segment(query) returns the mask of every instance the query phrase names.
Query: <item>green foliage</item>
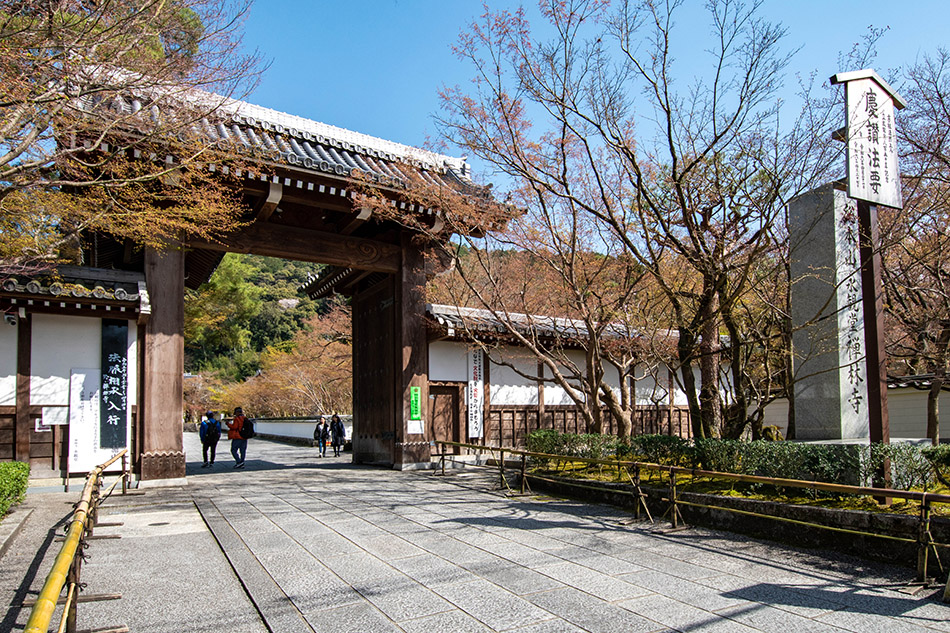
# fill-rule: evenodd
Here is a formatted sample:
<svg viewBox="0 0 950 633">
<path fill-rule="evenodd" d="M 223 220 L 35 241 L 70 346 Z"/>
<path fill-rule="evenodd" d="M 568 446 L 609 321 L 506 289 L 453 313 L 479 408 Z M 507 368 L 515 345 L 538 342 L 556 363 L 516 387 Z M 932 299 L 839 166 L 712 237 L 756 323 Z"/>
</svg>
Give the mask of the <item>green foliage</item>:
<svg viewBox="0 0 950 633">
<path fill-rule="evenodd" d="M 630 458 L 651 463 L 670 465 L 685 465 L 690 461 L 691 451 L 691 446 L 688 440 L 675 436 L 651 434 L 635 436 L 629 439 L 629 445 L 621 448 L 626 452 L 620 454 L 626 458 Z"/>
<path fill-rule="evenodd" d="M 862 447 L 862 458 L 861 471 L 862 485 L 871 486 L 877 472 L 882 471 L 887 459 L 890 463 L 891 487 L 899 489 L 927 489 L 933 486 L 939 479 L 937 467 L 927 453 L 939 455 L 939 452 L 931 452 L 933 448 L 940 449 L 941 447 L 922 447 L 904 442 L 894 444 L 877 444 Z"/>
<path fill-rule="evenodd" d="M 252 270 L 240 257 L 228 254 L 223 259 L 208 282 L 197 291 L 188 293 L 185 305 L 185 350 L 194 368 L 213 367 L 222 356 L 229 357 L 249 349 L 251 334 L 249 322 L 260 310 L 260 290 L 246 281 Z"/>
<path fill-rule="evenodd" d="M 526 437 L 526 449 L 530 452 L 549 454 L 558 454 L 560 447 L 560 439 L 563 434 L 551 429 L 543 429 L 533 431 Z"/>
<path fill-rule="evenodd" d="M 891 462 L 891 470 L 892 480 L 891 487 L 902 490 L 913 489 L 927 489 L 933 486 L 936 480 L 934 467 L 919 445 L 905 443 L 895 443 L 886 445 L 878 445 L 885 447 Z"/>
<path fill-rule="evenodd" d="M 260 256 L 227 254 L 209 281 L 187 295 L 185 310 L 186 369 L 193 372 L 211 371 L 230 381 L 239 381 L 255 374 L 261 367 L 261 354 L 266 350 L 292 350 L 294 336 L 305 327 L 306 320 L 326 307 L 324 303 L 313 301 L 301 295 L 298 288 L 320 269 L 318 265 Z"/>
<path fill-rule="evenodd" d="M 744 450 L 740 440 L 696 439 L 693 445 L 694 451 L 693 458 L 695 466 L 703 469 L 737 474 L 742 473 L 743 456 Z"/>
<path fill-rule="evenodd" d="M 921 452 L 925 459 L 927 459 L 933 468 L 935 477 L 945 486 L 950 487 L 950 444 L 942 444 L 923 448 Z"/>
<path fill-rule="evenodd" d="M 22 500 L 28 485 L 30 468 L 28 464 L 21 462 L 2 462 L 0 466 L 0 518 L 8 512 L 9 508 Z"/>
<path fill-rule="evenodd" d="M 821 444 L 761 440 L 755 441 L 712 439 L 686 440 L 678 437 L 662 435 L 646 435 L 634 436 L 623 442 L 612 436 L 562 434 L 552 430 L 541 430 L 529 434 L 527 442 L 528 451 L 576 457 L 599 458 L 618 457 L 622 459 L 667 465 L 690 467 L 719 472 L 860 486 L 871 486 L 876 475 L 888 459 L 891 470 L 891 487 L 903 490 L 932 488 L 937 480 L 950 488 L 950 445 L 923 448 L 906 443 L 862 445 Z"/>
<path fill-rule="evenodd" d="M 602 459 L 618 455 L 618 440 L 615 436 L 596 434 L 562 434 L 553 430 L 548 429 L 534 431 L 528 435 L 526 442 L 529 451 L 533 452 L 593 459 Z"/>
</svg>

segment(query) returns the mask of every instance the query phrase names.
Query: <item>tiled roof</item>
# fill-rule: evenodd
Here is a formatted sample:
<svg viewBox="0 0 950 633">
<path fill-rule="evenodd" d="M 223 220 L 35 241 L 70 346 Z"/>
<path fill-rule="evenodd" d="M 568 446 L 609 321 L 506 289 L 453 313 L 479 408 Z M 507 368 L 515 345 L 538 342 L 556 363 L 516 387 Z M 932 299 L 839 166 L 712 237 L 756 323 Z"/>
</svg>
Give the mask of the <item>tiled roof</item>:
<svg viewBox="0 0 950 633">
<path fill-rule="evenodd" d="M 520 331 L 548 338 L 562 338 L 572 340 L 587 338 L 588 330 L 583 320 L 519 313 L 499 313 L 498 317 L 489 310 L 437 304 L 427 304 L 426 308 L 427 316 L 447 330 L 450 337 L 466 331 L 493 335 L 508 333 L 507 321 Z M 629 331 L 620 323 L 608 325 L 607 336 L 622 337 L 637 337 L 639 333 Z"/>
<path fill-rule="evenodd" d="M 887 380 L 887 389 L 908 388 L 913 388 L 919 390 L 930 390 L 935 376 L 934 374 L 921 374 L 910 376 L 894 376 L 888 375 Z M 948 377 L 941 386 L 942 390 L 946 391 L 950 391 L 950 377 Z"/>
<path fill-rule="evenodd" d="M 9 276 L 0 283 L 0 294 L 14 305 L 38 305 L 83 308 L 102 306 L 108 311 L 114 308 L 118 312 L 130 311 L 146 317 L 151 313 L 150 301 L 143 274 L 123 271 L 107 270 L 88 267 L 60 266 L 53 276 L 47 273 L 25 277 L 18 275 Z"/>
<path fill-rule="evenodd" d="M 206 94 L 195 97 L 196 103 L 220 103 L 214 120 L 205 117 L 196 132 L 202 133 L 215 142 L 219 142 L 255 159 L 284 164 L 296 168 L 346 178 L 358 169 L 381 185 L 398 186 L 407 183 L 410 169 L 431 184 L 446 184 L 456 186 L 471 186 L 470 169 L 464 157 L 457 158 L 386 140 L 241 101 L 226 99 Z M 160 116 L 155 107 L 146 107 L 140 100 L 131 99 L 117 108 L 126 113 L 140 113 L 154 120 Z M 92 110 L 98 105 L 90 101 L 83 106 Z"/>
</svg>

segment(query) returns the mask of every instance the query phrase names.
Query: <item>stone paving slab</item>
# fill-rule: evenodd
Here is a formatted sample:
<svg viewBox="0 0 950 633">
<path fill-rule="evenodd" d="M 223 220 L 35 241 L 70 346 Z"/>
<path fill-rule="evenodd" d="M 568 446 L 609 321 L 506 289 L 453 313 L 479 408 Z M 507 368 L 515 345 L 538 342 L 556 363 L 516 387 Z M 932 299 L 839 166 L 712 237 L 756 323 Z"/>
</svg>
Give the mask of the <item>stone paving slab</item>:
<svg viewBox="0 0 950 633">
<path fill-rule="evenodd" d="M 81 605 L 81 624 L 88 629 L 127 621 L 135 632 L 166 631 L 392 633 L 585 633 L 754 633 L 761 632 L 844 633 L 849 631 L 950 632 L 950 607 L 936 600 L 939 590 L 913 597 L 896 591 L 914 572 L 825 553 L 791 549 L 701 528 L 672 533 L 647 523 L 626 524 L 630 516 L 618 509 L 547 497 L 507 496 L 497 489 L 496 474 L 403 472 L 354 466 L 344 457 L 318 459 L 314 450 L 252 439 L 244 471 L 219 461 L 213 469 L 200 469 L 200 448 L 195 434 L 184 434 L 189 474 L 185 486 L 149 489 L 144 497 L 108 500 L 102 511 L 102 521 L 121 520 L 125 525 L 107 529 L 123 539 L 92 542 L 83 578 L 96 593 L 122 589 L 122 601 Z M 30 494 L 27 504 L 46 514 L 30 516 L 0 563 L 0 591 L 8 603 L 38 590 L 55 550 L 47 526 L 68 513 L 67 497 L 42 498 Z M 11 609 L 0 630 L 15 630 L 26 618 Z M 218 600 L 211 608 L 201 593 L 210 588 Z"/>
</svg>

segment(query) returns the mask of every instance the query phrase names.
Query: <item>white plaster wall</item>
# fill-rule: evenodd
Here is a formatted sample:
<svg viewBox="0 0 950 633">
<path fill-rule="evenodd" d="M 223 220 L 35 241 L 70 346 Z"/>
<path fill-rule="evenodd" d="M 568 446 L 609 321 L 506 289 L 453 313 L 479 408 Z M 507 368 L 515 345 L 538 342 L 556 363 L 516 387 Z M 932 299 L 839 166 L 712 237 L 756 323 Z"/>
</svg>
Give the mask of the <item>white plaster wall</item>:
<svg viewBox="0 0 950 633">
<path fill-rule="evenodd" d="M 313 432 L 316 424 L 315 420 L 298 421 L 292 420 L 255 420 L 255 430 L 257 433 L 283 437 L 312 440 L 313 436 Z M 344 421 L 344 427 L 346 431 L 346 439 L 352 439 L 352 423 Z M 222 422 L 223 438 L 226 438 L 227 430 L 226 425 Z"/>
<path fill-rule="evenodd" d="M 890 434 L 890 438 L 925 438 L 927 434 L 927 392 L 910 388 L 905 389 L 891 389 L 887 390 Z M 939 433 L 941 437 L 950 437 L 950 393 L 942 391 L 939 401 Z"/>
<path fill-rule="evenodd" d="M 888 390 L 888 407 L 890 434 L 892 439 L 926 438 L 927 392 L 910 388 Z M 786 434 L 788 405 L 787 399 L 780 399 L 769 404 L 765 409 L 764 425 L 775 424 Z M 939 400 L 940 419 L 940 436 L 945 437 L 950 436 L 950 393 L 943 391 Z"/>
<path fill-rule="evenodd" d="M 492 406 L 513 405 L 538 405 L 538 392 L 536 382 L 524 378 L 511 368 L 491 362 L 489 370 L 490 390 L 490 402 Z M 517 368 L 531 375 L 537 373 L 537 360 L 522 353 L 507 351 L 500 352 L 503 359 L 514 364 Z"/>
<path fill-rule="evenodd" d="M 100 318 L 36 314 L 32 317 L 31 401 L 32 405 L 69 406 L 69 374 L 73 368 L 99 368 L 101 360 L 101 322 Z M 129 322 L 128 349 L 128 404 L 136 405 L 137 383 L 137 328 L 134 322 Z"/>
<path fill-rule="evenodd" d="M 17 356 L 17 338 L 18 326 L 12 326 L 0 322 L 0 361 L 0 406 L 14 406 L 16 402 L 16 378 Z"/>
<path fill-rule="evenodd" d="M 467 356 L 469 348 L 467 343 L 447 341 L 437 341 L 429 344 L 429 381 L 457 381 L 466 382 L 468 378 Z"/>
<path fill-rule="evenodd" d="M 72 368 L 96 368 L 100 367 L 101 345 L 101 321 L 97 318 L 37 314 L 32 316 L 31 401 L 33 405 L 69 406 L 70 373 Z"/>
<path fill-rule="evenodd" d="M 783 437 L 787 435 L 788 412 L 789 408 L 788 400 L 783 398 L 772 402 L 767 405 L 763 413 L 763 426 L 776 426 L 781 430 Z"/>
<path fill-rule="evenodd" d="M 676 372 L 674 379 L 674 405 L 679 406 L 688 406 L 688 401 L 682 387 L 681 380 L 681 370 Z M 698 390 L 701 385 L 701 372 L 699 368 L 694 367 L 693 372 L 694 380 Z"/>
<path fill-rule="evenodd" d="M 668 404 L 668 385 L 667 368 L 663 366 L 658 368 L 651 368 L 651 373 L 647 374 L 644 366 L 638 366 L 635 370 L 636 384 L 635 401 L 638 406 L 651 406 Z"/>
<path fill-rule="evenodd" d="M 575 403 L 564 388 L 558 385 L 550 383 L 546 383 L 544 389 L 544 401 L 545 405 L 574 405 Z M 566 353 L 570 362 L 582 371 L 585 371 L 586 363 L 586 357 L 583 351 L 576 350 L 568 350 Z M 569 374 L 574 372 L 566 367 L 562 366 L 562 371 Z"/>
</svg>

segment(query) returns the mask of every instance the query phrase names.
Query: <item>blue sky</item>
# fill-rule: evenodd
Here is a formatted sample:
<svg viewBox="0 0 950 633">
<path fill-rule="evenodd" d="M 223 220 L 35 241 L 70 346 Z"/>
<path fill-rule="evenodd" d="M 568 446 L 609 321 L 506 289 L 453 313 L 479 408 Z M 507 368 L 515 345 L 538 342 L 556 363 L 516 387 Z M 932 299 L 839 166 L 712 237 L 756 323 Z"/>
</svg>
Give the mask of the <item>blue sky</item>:
<svg viewBox="0 0 950 633">
<path fill-rule="evenodd" d="M 437 90 L 443 85 L 465 84 L 472 73 L 450 50 L 461 29 L 483 11 L 481 2 L 469 0 L 255 0 L 245 26 L 245 45 L 260 52 L 271 64 L 257 90 L 248 99 L 252 103 L 394 141 L 417 146 L 438 135 L 431 118 L 438 108 Z M 837 67 L 838 52 L 849 49 L 871 27 L 891 27 L 882 41 L 876 69 L 886 76 L 886 69 L 897 67 L 947 44 L 946 25 L 950 20 L 950 4 L 945 0 L 764 0 L 762 15 L 789 27 L 788 48 L 801 47 L 790 68 L 806 74 L 815 69 L 823 80 L 838 71 L 853 70 Z M 680 37 L 691 42 L 705 26 L 703 0 L 685 0 Z M 510 1 L 488 1 L 491 8 L 514 8 L 520 3 Z M 525 4 L 533 11 L 534 1 Z M 462 154 L 453 148 L 448 154 Z"/>
</svg>

